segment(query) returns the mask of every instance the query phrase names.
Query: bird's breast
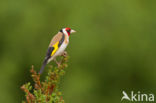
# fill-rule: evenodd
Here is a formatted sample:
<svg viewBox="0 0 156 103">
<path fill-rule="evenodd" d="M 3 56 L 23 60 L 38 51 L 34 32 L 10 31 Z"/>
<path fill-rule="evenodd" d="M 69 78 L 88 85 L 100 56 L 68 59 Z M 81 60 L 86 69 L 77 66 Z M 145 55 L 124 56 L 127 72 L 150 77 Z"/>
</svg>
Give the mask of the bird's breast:
<svg viewBox="0 0 156 103">
<path fill-rule="evenodd" d="M 67 44 L 69 43 L 69 38 L 66 34 L 65 36 L 65 40 L 64 43 Z"/>
</svg>

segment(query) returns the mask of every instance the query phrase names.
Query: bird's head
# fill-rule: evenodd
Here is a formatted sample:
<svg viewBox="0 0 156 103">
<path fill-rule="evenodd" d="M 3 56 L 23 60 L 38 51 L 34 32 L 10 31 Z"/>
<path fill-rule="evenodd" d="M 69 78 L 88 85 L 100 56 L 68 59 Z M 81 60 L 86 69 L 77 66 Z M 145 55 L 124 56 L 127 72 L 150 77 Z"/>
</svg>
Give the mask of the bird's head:
<svg viewBox="0 0 156 103">
<path fill-rule="evenodd" d="M 77 31 L 70 29 L 72 28 L 64 28 L 59 31 L 61 32 L 68 35 L 69 37 L 71 33 L 75 33 Z"/>
</svg>

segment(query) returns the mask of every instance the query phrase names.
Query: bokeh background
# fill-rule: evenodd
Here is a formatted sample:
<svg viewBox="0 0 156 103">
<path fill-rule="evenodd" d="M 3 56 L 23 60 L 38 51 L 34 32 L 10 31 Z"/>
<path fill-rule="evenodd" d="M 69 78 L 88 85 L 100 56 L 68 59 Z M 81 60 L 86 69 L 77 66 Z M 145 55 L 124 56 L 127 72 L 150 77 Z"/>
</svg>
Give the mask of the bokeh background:
<svg viewBox="0 0 156 103">
<path fill-rule="evenodd" d="M 63 27 L 70 27 L 78 32 L 70 36 L 70 43 L 67 49 L 69 56 L 70 54 L 69 66 L 66 70 L 66 74 L 61 82 L 61 86 L 60 88 L 63 92 L 63 96 L 66 102 L 67 103 L 116 103 L 120 102 L 122 95 L 122 91 L 125 90 L 128 94 L 132 91 L 144 93 L 152 93 L 156 95 L 156 9 L 156 0 L 95 0 L 97 1 L 89 0 L 76 0 L 78 1 L 70 0 L 1 0 L 0 3 L 0 74 L 0 103 L 20 103 L 24 99 L 24 92 L 20 90 L 20 86 L 28 81 L 32 81 L 29 72 L 31 65 L 34 65 L 36 70 L 39 71 L 50 41 L 53 36 Z M 41 79 L 45 79 L 43 75 Z M 47 69 L 43 72 L 46 73 Z"/>
</svg>

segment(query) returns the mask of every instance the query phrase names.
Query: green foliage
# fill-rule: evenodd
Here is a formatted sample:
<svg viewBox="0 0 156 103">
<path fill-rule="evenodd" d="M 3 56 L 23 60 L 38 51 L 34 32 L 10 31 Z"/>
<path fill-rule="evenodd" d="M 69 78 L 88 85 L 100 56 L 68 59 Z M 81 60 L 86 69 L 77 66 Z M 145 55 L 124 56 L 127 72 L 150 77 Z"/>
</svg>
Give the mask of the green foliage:
<svg viewBox="0 0 156 103">
<path fill-rule="evenodd" d="M 60 65 L 58 67 L 50 68 L 48 73 L 44 81 L 42 83 L 40 80 L 40 74 L 39 74 L 35 71 L 33 65 L 31 70 L 32 71 L 30 71 L 32 75 L 31 76 L 34 82 L 34 88 L 29 81 L 28 83 L 27 83 L 22 86 L 21 88 L 25 93 L 26 101 L 23 101 L 23 103 L 64 103 L 64 101 L 62 97 L 62 93 L 60 92 L 58 88 L 59 88 L 59 83 L 61 78 L 65 73 L 64 68 L 68 67 L 67 66 L 67 62 L 68 58 L 67 56 L 65 57 L 63 57 L 60 61 Z"/>
</svg>

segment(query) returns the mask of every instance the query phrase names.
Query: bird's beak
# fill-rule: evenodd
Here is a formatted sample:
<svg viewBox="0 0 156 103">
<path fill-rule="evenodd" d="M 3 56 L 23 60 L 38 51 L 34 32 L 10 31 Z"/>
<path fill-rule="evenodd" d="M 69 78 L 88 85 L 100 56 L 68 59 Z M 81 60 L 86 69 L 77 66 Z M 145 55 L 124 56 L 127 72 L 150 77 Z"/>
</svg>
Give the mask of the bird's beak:
<svg viewBox="0 0 156 103">
<path fill-rule="evenodd" d="M 71 33 L 75 33 L 76 31 L 75 30 L 71 30 Z"/>
</svg>

